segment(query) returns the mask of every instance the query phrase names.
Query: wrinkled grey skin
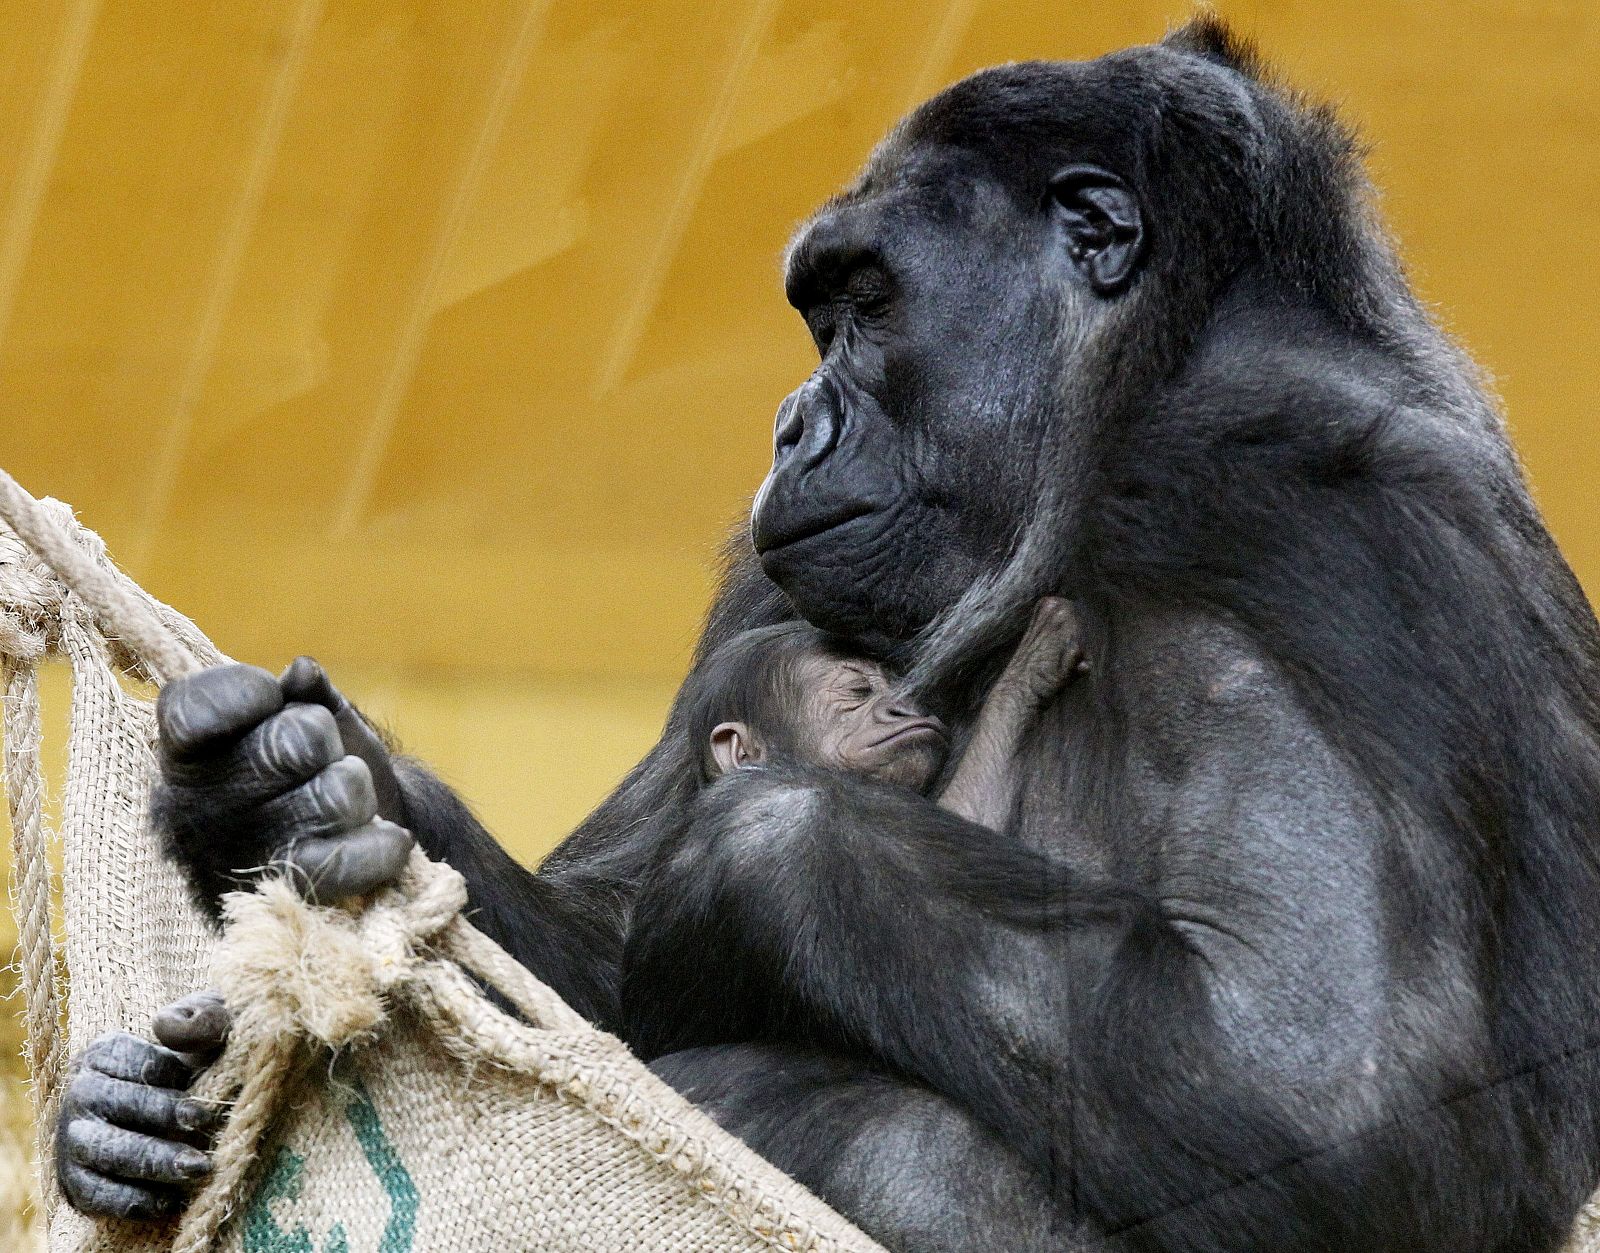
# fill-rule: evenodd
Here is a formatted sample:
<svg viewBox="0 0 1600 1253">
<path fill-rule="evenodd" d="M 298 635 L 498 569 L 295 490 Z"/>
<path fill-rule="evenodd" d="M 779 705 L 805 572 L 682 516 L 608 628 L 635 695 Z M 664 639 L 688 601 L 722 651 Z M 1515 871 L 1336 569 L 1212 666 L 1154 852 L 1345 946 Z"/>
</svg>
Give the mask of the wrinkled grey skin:
<svg viewBox="0 0 1600 1253">
<path fill-rule="evenodd" d="M 122 1031 L 98 1037 L 72 1064 L 57 1130 L 57 1177 L 70 1203 L 85 1212 L 137 1219 L 162 1218 L 178 1211 L 190 1190 L 202 1183 L 210 1172 L 209 1143 L 220 1120 L 220 1109 L 186 1095 L 189 1086 L 226 1039 L 231 1017 L 216 991 L 191 994 L 159 1011 L 151 1024 L 158 1043 Z"/>
</svg>

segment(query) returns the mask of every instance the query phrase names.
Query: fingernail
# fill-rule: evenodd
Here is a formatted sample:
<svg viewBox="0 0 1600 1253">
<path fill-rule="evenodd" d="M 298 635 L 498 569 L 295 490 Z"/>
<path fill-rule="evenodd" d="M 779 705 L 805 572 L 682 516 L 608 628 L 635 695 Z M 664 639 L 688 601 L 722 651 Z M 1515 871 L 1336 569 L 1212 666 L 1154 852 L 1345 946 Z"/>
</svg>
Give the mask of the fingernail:
<svg viewBox="0 0 1600 1253">
<path fill-rule="evenodd" d="M 184 1130 L 196 1130 L 208 1123 L 211 1116 L 211 1109 L 206 1103 L 195 1100 L 182 1100 L 177 1105 L 175 1115 L 179 1127 Z"/>
<path fill-rule="evenodd" d="M 209 1156 L 197 1150 L 191 1149 L 185 1149 L 179 1153 L 176 1159 L 177 1168 L 184 1175 L 191 1178 L 200 1176 L 210 1172 L 211 1166 Z"/>
</svg>

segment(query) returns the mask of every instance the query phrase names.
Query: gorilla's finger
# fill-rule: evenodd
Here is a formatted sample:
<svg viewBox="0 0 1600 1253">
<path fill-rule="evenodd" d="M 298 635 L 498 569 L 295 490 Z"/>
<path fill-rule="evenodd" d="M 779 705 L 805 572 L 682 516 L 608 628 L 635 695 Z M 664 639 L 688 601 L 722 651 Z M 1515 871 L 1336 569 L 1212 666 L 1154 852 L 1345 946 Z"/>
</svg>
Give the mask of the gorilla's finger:
<svg viewBox="0 0 1600 1253">
<path fill-rule="evenodd" d="M 405 868 L 414 842 L 410 831 L 382 819 L 376 819 L 360 829 L 337 836 L 304 840 L 295 845 L 284 862 L 298 891 L 309 900 L 325 904 L 374 891 L 395 882 Z"/>
<path fill-rule="evenodd" d="M 404 800 L 389 757 L 389 749 L 382 738 L 347 698 L 335 688 L 323 667 L 310 657 L 302 656 L 295 659 L 279 679 L 287 700 L 316 703 L 333 713 L 346 752 L 356 755 L 368 763 L 372 773 L 380 816 L 403 825 L 405 818 Z"/>
<path fill-rule="evenodd" d="M 333 715 L 320 704 L 294 702 L 264 721 L 244 739 L 240 747 L 251 757 L 251 767 L 271 780 L 290 785 L 308 780 L 333 763 L 348 755 Z"/>
<path fill-rule="evenodd" d="M 64 1193 L 75 1208 L 86 1214 L 142 1221 L 150 1221 L 171 1216 L 182 1206 L 183 1194 L 170 1189 L 145 1187 L 106 1178 L 60 1153 L 58 1157 L 58 1174 Z"/>
<path fill-rule="evenodd" d="M 189 1061 L 176 1052 L 127 1032 L 115 1032 L 99 1036 L 88 1045 L 82 1057 L 82 1066 L 123 1080 L 172 1089 L 187 1089 L 193 1081 L 195 1070 Z"/>
<path fill-rule="evenodd" d="M 286 701 L 297 701 L 317 704 L 336 714 L 350 703 L 337 691 L 323 667 L 313 658 L 303 655 L 296 658 L 285 670 L 278 680 Z"/>
<path fill-rule="evenodd" d="M 360 759 L 352 755 L 336 760 L 302 785 L 263 804 L 258 812 L 262 829 L 278 833 L 278 845 L 293 847 L 305 840 L 350 832 L 370 822 L 377 814 L 377 802 L 369 767 Z"/>
<path fill-rule="evenodd" d="M 181 1091 L 118 1079 L 93 1069 L 83 1069 L 73 1077 L 65 1100 L 75 1116 L 92 1115 L 113 1125 L 175 1140 L 189 1133 L 208 1131 L 221 1121 L 220 1108 L 186 1096 Z"/>
<path fill-rule="evenodd" d="M 92 1171 L 119 1179 L 178 1186 L 186 1186 L 208 1174 L 212 1166 L 209 1155 L 190 1145 L 133 1131 L 93 1118 L 74 1118 L 67 1123 L 61 1132 L 60 1149 L 66 1158 Z"/>
<path fill-rule="evenodd" d="M 160 1043 L 180 1053 L 203 1056 L 216 1052 L 225 1042 L 232 1024 L 232 1016 L 219 991 L 212 990 L 193 993 L 159 1009 L 152 1019 L 152 1032 Z"/>
<path fill-rule="evenodd" d="M 230 664 L 210 668 L 170 682 L 162 690 L 157 701 L 157 723 L 164 752 L 172 760 L 183 761 L 207 754 L 226 742 L 237 738 L 282 707 L 283 693 L 276 680 L 265 669 L 241 664 Z"/>
<path fill-rule="evenodd" d="M 193 828 L 197 839 L 208 838 L 208 825 L 195 819 L 196 805 L 185 798 L 201 792 L 205 811 L 211 814 L 211 822 L 246 813 L 306 782 L 347 754 L 333 715 L 319 705 L 296 703 L 270 715 L 225 750 L 189 760 L 164 763 L 164 781 L 172 791 L 168 798 L 185 831 Z"/>
</svg>

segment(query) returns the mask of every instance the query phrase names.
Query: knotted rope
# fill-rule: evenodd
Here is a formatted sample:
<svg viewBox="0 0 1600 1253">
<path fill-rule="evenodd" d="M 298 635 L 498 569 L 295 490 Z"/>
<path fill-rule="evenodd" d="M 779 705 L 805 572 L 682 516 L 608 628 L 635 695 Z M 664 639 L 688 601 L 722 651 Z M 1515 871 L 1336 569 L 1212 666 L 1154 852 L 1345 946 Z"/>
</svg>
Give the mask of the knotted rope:
<svg viewBox="0 0 1600 1253">
<path fill-rule="evenodd" d="M 174 1241 L 174 1253 L 200 1253 L 209 1248 L 228 1217 L 265 1136 L 312 1045 L 338 1050 L 375 1031 L 386 1016 L 386 998 L 421 965 L 423 945 L 455 921 L 466 902 L 466 885 L 458 873 L 415 852 L 399 889 L 390 889 L 358 917 L 338 909 L 307 906 L 283 879 L 267 881 L 254 893 L 233 893 L 225 900 L 226 934 L 213 963 L 217 986 L 236 1012 L 226 1051 L 195 1088 L 197 1097 L 233 1103 L 229 1120 L 216 1145 L 212 1175 L 187 1208 Z"/>
<path fill-rule="evenodd" d="M 51 646 L 64 609 L 57 587 L 16 536 L 0 532 L 0 649 L 3 653 L 5 774 L 22 785 L 8 789 L 21 976 L 25 1001 L 25 1059 L 31 1076 L 36 1148 L 42 1163 L 51 1163 L 51 1139 L 43 1130 L 54 1123 L 65 1053 L 50 906 L 49 834 L 44 819 L 43 779 L 40 760 L 41 716 L 36 663 Z"/>
</svg>

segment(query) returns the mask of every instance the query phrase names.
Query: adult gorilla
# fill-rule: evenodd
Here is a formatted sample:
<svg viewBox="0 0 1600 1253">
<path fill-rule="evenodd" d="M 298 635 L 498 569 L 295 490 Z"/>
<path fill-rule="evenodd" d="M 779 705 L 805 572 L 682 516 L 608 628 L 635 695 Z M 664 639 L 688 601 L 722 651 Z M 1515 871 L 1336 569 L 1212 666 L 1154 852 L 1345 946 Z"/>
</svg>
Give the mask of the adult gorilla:
<svg viewBox="0 0 1600 1253">
<path fill-rule="evenodd" d="M 1542 1250 L 1554 1248 L 1600 1171 L 1600 1080 L 1587 1032 L 1600 996 L 1600 718 L 1596 622 L 1534 511 L 1498 418 L 1470 366 L 1418 308 L 1369 213 L 1351 138 L 1329 117 L 1265 83 L 1250 53 L 1209 20 L 1164 42 L 1082 64 L 1019 64 L 974 75 L 915 111 L 802 233 L 790 256 L 788 293 L 814 333 L 822 364 L 780 410 L 775 463 L 753 517 L 757 552 L 735 560 L 700 647 L 793 612 L 894 655 L 959 724 L 1034 598 L 1053 591 L 1077 601 L 1092 670 L 1056 704 L 1025 751 L 1028 786 L 1006 834 L 947 828 L 745 774 L 737 804 L 685 833 L 680 814 L 690 769 L 676 728 L 535 877 L 516 867 L 430 774 L 405 763 L 383 809 L 470 877 L 480 924 L 588 1014 L 641 1044 L 669 1078 L 757 1148 L 898 1249 L 1033 1249 L 1079 1244 L 1153 1250 Z M 305 665 L 280 684 L 248 668 L 211 671 L 163 696 L 167 778 L 159 798 L 176 848 L 206 900 L 275 853 L 349 888 L 387 874 L 402 843 L 372 818 L 388 759 L 361 728 Z M 89 1061 L 62 1131 L 69 1190 L 84 1204 L 149 1209 L 169 1202 L 168 1142 L 97 1149 Z M 640 978 L 619 978 L 629 918 Z"/>
</svg>

